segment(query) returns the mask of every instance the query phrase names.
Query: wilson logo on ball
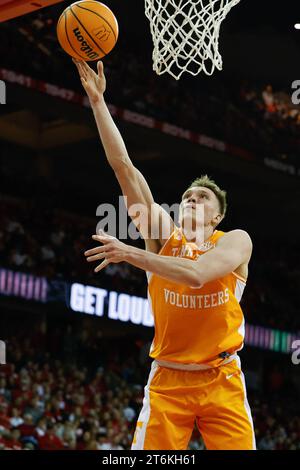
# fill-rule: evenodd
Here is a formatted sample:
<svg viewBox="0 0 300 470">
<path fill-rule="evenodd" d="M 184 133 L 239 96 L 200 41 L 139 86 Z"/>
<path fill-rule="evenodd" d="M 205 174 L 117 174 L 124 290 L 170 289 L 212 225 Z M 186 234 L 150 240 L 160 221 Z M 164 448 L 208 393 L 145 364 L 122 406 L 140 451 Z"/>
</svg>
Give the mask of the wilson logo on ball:
<svg viewBox="0 0 300 470">
<path fill-rule="evenodd" d="M 107 41 L 111 33 L 111 30 L 108 30 L 103 24 L 102 26 L 92 31 L 95 36 L 98 39 L 102 41 Z"/>
<path fill-rule="evenodd" d="M 96 53 L 90 45 L 84 38 L 81 32 L 78 27 L 73 30 L 74 35 L 81 44 L 81 46 L 80 50 L 86 53 L 86 54 L 90 59 L 94 59 L 100 56 Z"/>
<path fill-rule="evenodd" d="M 91 60 L 98 60 L 104 57 L 114 48 L 117 41 L 119 32 L 117 19 L 111 10 L 105 4 L 92 0 L 81 0 L 73 3 L 66 8 L 59 17 L 57 25 L 57 34 L 60 45 L 70 56 L 80 60 L 88 61 Z"/>
</svg>

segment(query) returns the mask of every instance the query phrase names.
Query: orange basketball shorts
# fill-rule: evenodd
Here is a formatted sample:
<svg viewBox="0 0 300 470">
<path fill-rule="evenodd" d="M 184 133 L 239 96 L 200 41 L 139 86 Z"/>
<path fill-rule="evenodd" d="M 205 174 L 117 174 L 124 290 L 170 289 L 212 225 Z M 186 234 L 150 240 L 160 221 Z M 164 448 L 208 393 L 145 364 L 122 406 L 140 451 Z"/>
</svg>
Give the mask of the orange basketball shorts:
<svg viewBox="0 0 300 470">
<path fill-rule="evenodd" d="M 251 413 L 247 399 L 244 376 L 241 370 L 239 356 L 231 362 L 216 368 L 204 370 L 190 371 L 166 368 L 159 365 L 154 360 L 145 390 L 142 410 L 139 416 L 132 445 L 132 450 L 186 450 L 188 446 L 194 426 L 195 420 L 203 439 L 207 450 L 256 450 L 255 438 Z"/>
</svg>

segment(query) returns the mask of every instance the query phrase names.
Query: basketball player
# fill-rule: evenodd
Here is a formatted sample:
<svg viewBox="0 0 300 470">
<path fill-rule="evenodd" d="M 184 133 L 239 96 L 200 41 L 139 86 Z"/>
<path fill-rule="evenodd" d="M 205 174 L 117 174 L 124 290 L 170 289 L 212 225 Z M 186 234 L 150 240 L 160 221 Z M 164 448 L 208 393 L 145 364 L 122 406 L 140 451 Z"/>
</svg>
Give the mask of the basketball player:
<svg viewBox="0 0 300 470">
<path fill-rule="evenodd" d="M 127 198 L 127 209 L 145 240 L 146 250 L 130 246 L 102 232 L 92 237 L 102 245 L 85 252 L 88 262 L 102 260 L 95 270 L 100 272 L 107 264 L 125 261 L 147 272 L 149 288 L 149 299 L 155 322 L 155 335 L 150 352 L 153 362 L 145 393 L 142 409 L 138 419 L 132 449 L 163 450 L 186 450 L 196 421 L 207 449 L 238 450 L 255 449 L 255 439 L 251 414 L 247 399 L 244 378 L 237 352 L 243 347 L 244 333 L 244 318 L 239 303 L 246 283 L 252 248 L 250 236 L 244 230 L 233 230 L 226 233 L 216 229 L 226 213 L 226 193 L 205 175 L 195 180 L 183 195 L 180 207 L 180 226 L 176 227 L 169 215 L 159 205 L 155 204 L 150 190 L 142 174 L 135 168 L 128 155 L 123 140 L 108 110 L 103 97 L 106 85 L 102 62 L 98 62 L 98 75 L 86 63 L 75 61 L 84 87 L 88 95 L 108 161 L 115 173 L 123 193 Z M 136 203 L 144 208 L 146 224 L 139 223 L 129 208 Z M 195 234 L 198 230 L 203 232 L 203 241 L 199 243 Z M 158 237 L 149 237 L 150 228 L 158 231 Z"/>
</svg>

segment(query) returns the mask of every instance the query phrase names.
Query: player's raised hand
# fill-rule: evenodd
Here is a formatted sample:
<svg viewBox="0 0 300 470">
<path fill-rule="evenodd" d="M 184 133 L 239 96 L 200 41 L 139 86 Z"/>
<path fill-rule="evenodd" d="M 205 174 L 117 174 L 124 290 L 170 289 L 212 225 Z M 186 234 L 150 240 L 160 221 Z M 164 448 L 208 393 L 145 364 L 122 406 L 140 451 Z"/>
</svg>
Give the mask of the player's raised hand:
<svg viewBox="0 0 300 470">
<path fill-rule="evenodd" d="M 92 238 L 96 241 L 100 242 L 102 245 L 95 248 L 89 250 L 84 253 L 88 262 L 93 262 L 103 260 L 93 271 L 98 272 L 111 263 L 118 263 L 124 261 L 129 250 L 129 246 L 118 240 L 118 239 L 107 234 L 102 230 L 100 230 L 98 235 L 93 235 Z"/>
<path fill-rule="evenodd" d="M 82 84 L 89 98 L 91 105 L 96 104 L 103 95 L 105 91 L 106 87 L 106 81 L 104 73 L 102 61 L 98 61 L 97 66 L 98 74 L 84 61 L 72 59 L 76 66 L 77 67 Z"/>
</svg>

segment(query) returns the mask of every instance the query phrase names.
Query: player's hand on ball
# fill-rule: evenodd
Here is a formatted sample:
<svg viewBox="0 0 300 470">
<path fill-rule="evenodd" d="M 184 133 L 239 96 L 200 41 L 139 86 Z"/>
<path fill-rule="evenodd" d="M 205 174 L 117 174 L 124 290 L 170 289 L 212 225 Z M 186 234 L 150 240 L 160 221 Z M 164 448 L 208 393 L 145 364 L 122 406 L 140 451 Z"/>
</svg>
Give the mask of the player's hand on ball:
<svg viewBox="0 0 300 470">
<path fill-rule="evenodd" d="M 96 104 L 103 95 L 105 91 L 106 87 L 106 81 L 103 68 L 103 61 L 98 61 L 97 65 L 98 73 L 97 75 L 92 68 L 84 61 L 72 59 L 76 66 L 78 70 L 82 84 L 89 98 L 91 105 Z"/>
<path fill-rule="evenodd" d="M 111 236 L 100 230 L 98 235 L 93 235 L 92 237 L 95 241 L 99 241 L 103 245 L 92 249 L 88 250 L 84 253 L 88 262 L 92 262 L 104 259 L 93 271 L 98 272 L 104 268 L 110 263 L 117 263 L 125 261 L 126 253 L 128 253 L 129 248 L 125 243 L 121 242 L 116 238 Z"/>
</svg>

